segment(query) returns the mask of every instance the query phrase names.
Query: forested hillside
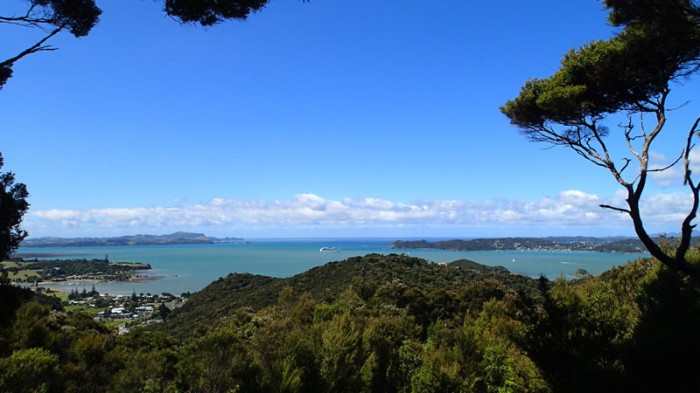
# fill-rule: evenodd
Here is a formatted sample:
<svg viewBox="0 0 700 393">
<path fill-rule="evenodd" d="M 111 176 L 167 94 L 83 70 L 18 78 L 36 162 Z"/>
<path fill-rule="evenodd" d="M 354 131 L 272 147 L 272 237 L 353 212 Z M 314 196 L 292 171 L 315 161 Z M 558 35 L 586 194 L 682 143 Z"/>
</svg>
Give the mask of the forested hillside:
<svg viewBox="0 0 700 393">
<path fill-rule="evenodd" d="M 230 392 L 500 392 L 697 391 L 698 342 L 693 338 L 700 327 L 700 286 L 650 260 L 635 261 L 597 277 L 571 281 L 532 279 L 462 260 L 445 267 L 407 256 L 373 254 L 328 264 L 287 279 L 238 274 L 219 279 L 200 292 L 192 295 L 189 303 L 155 328 L 134 330 L 121 336 L 81 312 L 66 312 L 32 301 L 25 291 L 18 292 L 3 284 L 4 317 L 0 323 L 0 391 L 15 392 Z"/>
<path fill-rule="evenodd" d="M 164 326 L 167 331 L 176 335 L 189 335 L 192 330 L 215 324 L 230 315 L 233 310 L 243 307 L 255 311 L 277 304 L 281 291 L 291 300 L 305 294 L 317 300 L 331 303 L 346 291 L 352 291 L 365 300 L 371 299 L 379 290 L 401 297 L 401 289 L 411 289 L 411 296 L 420 296 L 422 301 L 431 301 L 430 297 L 443 292 L 448 288 L 458 288 L 479 280 L 495 279 L 511 288 L 531 292 L 535 287 L 535 281 L 527 277 L 510 274 L 506 268 L 494 268 L 464 260 L 456 261 L 445 267 L 424 260 L 403 255 L 388 255 L 370 254 L 363 257 L 354 257 L 341 262 L 332 262 L 289 278 L 274 278 L 244 274 L 232 274 L 225 278 L 220 278 L 198 293 L 192 295 L 186 305 L 172 316 Z M 406 298 L 400 304 L 410 303 L 410 299 Z"/>
</svg>

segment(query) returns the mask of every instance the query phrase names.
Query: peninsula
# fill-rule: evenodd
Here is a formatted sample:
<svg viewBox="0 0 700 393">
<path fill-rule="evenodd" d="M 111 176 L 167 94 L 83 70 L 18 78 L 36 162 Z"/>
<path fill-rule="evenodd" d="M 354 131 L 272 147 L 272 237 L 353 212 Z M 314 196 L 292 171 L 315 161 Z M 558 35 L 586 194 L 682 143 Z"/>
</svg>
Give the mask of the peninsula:
<svg viewBox="0 0 700 393">
<path fill-rule="evenodd" d="M 646 249 L 638 239 L 622 237 L 605 238 L 589 237 L 549 237 L 543 238 L 521 237 L 510 237 L 506 238 L 483 238 L 467 240 L 449 240 L 432 242 L 424 240 L 404 241 L 398 240 L 391 244 L 392 249 L 433 249 L 459 251 L 485 251 L 508 250 L 533 250 L 566 251 L 610 252 L 631 253 L 646 253 Z"/>
<path fill-rule="evenodd" d="M 143 234 L 114 237 L 90 237 L 70 238 L 52 237 L 30 238 L 25 240 L 21 243 L 21 247 L 73 247 L 132 246 L 155 245 L 196 244 L 209 244 L 229 242 L 240 242 L 244 239 L 230 237 L 222 238 L 210 237 L 201 233 L 175 232 L 175 233 L 163 235 L 151 235 Z"/>
<path fill-rule="evenodd" d="M 29 260 L 18 258 L 12 261 L 0 262 L 1 270 L 7 271 L 9 280 L 20 284 L 40 282 L 41 283 L 75 281 L 85 282 L 90 281 L 94 282 L 148 280 L 160 278 L 142 273 L 151 269 L 151 265 L 147 263 L 133 262 L 109 262 L 107 255 L 104 259 L 69 259 L 41 260 L 37 259 Z"/>
</svg>

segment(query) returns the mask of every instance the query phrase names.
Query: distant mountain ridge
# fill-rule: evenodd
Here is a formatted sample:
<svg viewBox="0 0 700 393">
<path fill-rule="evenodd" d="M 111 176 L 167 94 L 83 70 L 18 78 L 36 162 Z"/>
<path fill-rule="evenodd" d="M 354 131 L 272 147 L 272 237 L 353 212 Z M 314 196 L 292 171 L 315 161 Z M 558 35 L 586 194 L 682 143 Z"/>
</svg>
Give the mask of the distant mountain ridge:
<svg viewBox="0 0 700 393">
<path fill-rule="evenodd" d="M 507 238 L 484 238 L 465 240 L 458 239 L 432 242 L 424 240 L 406 241 L 397 240 L 390 246 L 395 249 L 419 249 L 423 248 L 432 249 L 463 251 L 519 250 L 550 250 L 573 251 L 612 252 L 637 253 L 647 253 L 646 249 L 638 238 L 610 237 L 601 238 L 591 237 L 548 237 L 544 238 L 526 237 L 511 237 Z"/>
<path fill-rule="evenodd" d="M 243 239 L 227 237 L 228 238 L 221 238 L 209 237 L 202 233 L 176 232 L 171 234 L 157 235 L 140 234 L 115 237 L 91 237 L 69 238 L 51 237 L 33 238 L 25 239 L 21 244 L 22 247 L 79 247 L 102 246 L 125 246 L 158 245 L 193 244 L 211 244 L 225 242 L 230 242 L 243 241 Z"/>
</svg>

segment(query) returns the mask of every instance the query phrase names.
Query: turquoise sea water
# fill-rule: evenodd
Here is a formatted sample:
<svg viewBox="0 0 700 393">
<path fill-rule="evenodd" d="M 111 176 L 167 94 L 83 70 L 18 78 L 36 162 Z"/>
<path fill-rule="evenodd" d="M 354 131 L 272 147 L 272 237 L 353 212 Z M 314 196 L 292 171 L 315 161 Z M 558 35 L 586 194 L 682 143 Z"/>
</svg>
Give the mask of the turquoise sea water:
<svg viewBox="0 0 700 393">
<path fill-rule="evenodd" d="M 492 266 L 501 265 L 512 271 L 534 277 L 543 274 L 551 278 L 563 275 L 570 278 L 579 267 L 598 275 L 611 267 L 623 264 L 642 255 L 636 254 L 538 251 L 474 251 L 470 252 L 429 250 L 394 250 L 390 248 L 391 240 L 253 240 L 247 243 L 228 243 L 205 245 L 139 246 L 111 247 L 47 248 L 26 248 L 18 250 L 19 253 L 41 253 L 61 255 L 53 258 L 104 258 L 106 254 L 112 262 L 124 261 L 149 263 L 153 269 L 144 273 L 164 277 L 157 280 L 142 282 L 97 283 L 96 288 L 101 293 L 117 294 L 146 293 L 159 294 L 166 291 L 175 294 L 198 291 L 214 280 L 232 273 L 250 273 L 278 277 L 289 277 L 325 263 L 373 253 L 403 253 L 433 262 L 449 262 L 464 258 Z M 53 287 L 65 290 L 90 288 L 92 284 L 74 286 L 58 285 Z M 336 247 L 338 252 L 318 252 L 323 247 Z"/>
</svg>

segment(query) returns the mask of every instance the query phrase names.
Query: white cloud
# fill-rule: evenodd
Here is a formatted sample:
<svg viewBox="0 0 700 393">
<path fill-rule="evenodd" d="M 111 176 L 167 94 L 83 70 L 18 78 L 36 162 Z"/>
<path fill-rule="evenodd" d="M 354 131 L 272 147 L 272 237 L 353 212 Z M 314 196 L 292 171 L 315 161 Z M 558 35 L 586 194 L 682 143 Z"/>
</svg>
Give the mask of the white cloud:
<svg viewBox="0 0 700 393">
<path fill-rule="evenodd" d="M 73 210 L 31 210 L 25 220 L 25 225 L 35 236 L 62 235 L 66 234 L 87 236 L 108 234 L 141 233 L 160 233 L 177 230 L 196 230 L 211 234 L 223 233 L 236 235 L 250 232 L 284 234 L 291 236 L 301 235 L 309 230 L 363 234 L 371 227 L 377 233 L 398 228 L 415 228 L 416 235 L 429 236 L 439 229 L 442 233 L 472 231 L 475 235 L 484 230 L 515 235 L 525 235 L 537 233 L 558 234 L 562 228 L 568 228 L 571 233 L 587 228 L 588 232 L 595 231 L 616 234 L 622 229 L 630 230 L 629 219 L 625 214 L 600 208 L 601 203 L 625 208 L 623 191 L 607 198 L 577 190 L 564 190 L 558 196 L 536 200 L 492 199 L 483 201 L 465 200 L 428 200 L 406 203 L 376 198 L 345 198 L 333 200 L 309 193 L 296 195 L 289 199 L 277 200 L 241 200 L 214 198 L 210 202 L 172 207 L 146 207 Z M 670 232 L 664 226 L 679 224 L 690 205 L 689 195 L 682 193 L 649 195 L 642 205 L 645 221 L 650 228 L 658 225 Z"/>
</svg>

